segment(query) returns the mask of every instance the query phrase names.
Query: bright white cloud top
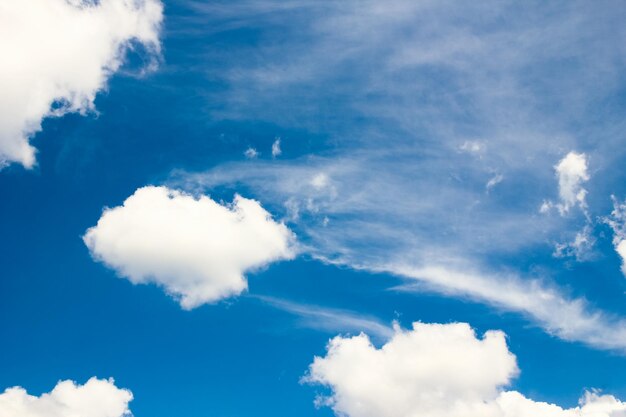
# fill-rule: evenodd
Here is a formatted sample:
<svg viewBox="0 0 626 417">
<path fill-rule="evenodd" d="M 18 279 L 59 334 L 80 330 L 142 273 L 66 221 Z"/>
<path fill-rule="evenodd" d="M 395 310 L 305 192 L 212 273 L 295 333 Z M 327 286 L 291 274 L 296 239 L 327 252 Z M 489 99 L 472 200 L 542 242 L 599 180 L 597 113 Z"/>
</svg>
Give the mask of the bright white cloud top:
<svg viewBox="0 0 626 417">
<path fill-rule="evenodd" d="M 159 0 L 103 0 L 96 2 L 81 0 L 0 0 L 0 55 L 3 61 L 0 70 L 0 163 L 18 162 L 27 167 L 31 167 L 36 163 L 35 150 L 28 139 L 41 129 L 42 120 L 47 117 L 57 117 L 72 112 L 84 113 L 95 110 L 94 101 L 97 93 L 106 87 L 107 79 L 121 67 L 126 51 L 134 44 L 141 44 L 152 57 L 159 53 L 159 30 L 162 19 L 163 7 Z"/>
<path fill-rule="evenodd" d="M 585 199 L 587 192 L 582 186 L 583 183 L 589 180 L 589 178 L 586 155 L 574 152 L 570 152 L 563 158 L 555 168 L 557 174 L 559 185 L 559 194 L 562 202 L 559 207 L 560 213 L 566 213 L 573 206 L 578 205 L 582 208 L 586 207 Z"/>
<path fill-rule="evenodd" d="M 326 357 L 315 357 L 305 381 L 329 386 L 333 395 L 318 400 L 320 404 L 332 407 L 337 415 L 349 417 L 527 417 L 531 416 L 554 417 L 622 417 L 626 415 L 626 404 L 609 395 L 587 393 L 581 400 L 579 407 L 564 409 L 556 405 L 532 401 L 518 392 L 502 390 L 519 374 L 515 356 L 508 350 L 504 333 L 490 330 L 480 340 L 466 323 L 432 324 L 414 323 L 411 331 L 399 331 L 380 349 L 376 348 L 365 334 L 349 338 L 338 336 L 331 340 Z"/>
<path fill-rule="evenodd" d="M 555 170 L 558 181 L 560 202 L 555 205 L 561 215 L 567 214 L 571 208 L 578 206 L 584 211 L 586 207 L 586 200 L 587 190 L 581 185 L 589 180 L 587 156 L 583 153 L 578 153 L 571 151 L 555 166 Z M 542 211 L 547 211 L 554 204 L 550 202 L 546 202 L 542 207 Z"/>
<path fill-rule="evenodd" d="M 50 393 L 45 393 L 40 396 L 29 395 L 26 390 L 20 387 L 7 388 L 0 396 L 0 416 L 5 417 L 127 417 L 131 416 L 128 404 L 134 398 L 130 391 L 116 387 L 113 380 L 107 380 L 92 378 L 83 385 L 78 385 L 71 381 L 60 381 Z"/>
<path fill-rule="evenodd" d="M 196 197 L 163 187 L 148 186 L 139 189 L 120 206 L 105 210 L 95 227 L 90 228 L 83 238 L 93 257 L 135 283 L 156 283 L 177 299 L 183 308 L 191 309 L 201 305 L 239 294 L 247 288 L 245 272 L 258 269 L 276 261 L 292 259 L 296 255 L 295 236 L 284 224 L 274 221 L 269 213 L 255 200 L 247 199 L 237 195 L 231 205 L 222 205 L 206 196 Z"/>
</svg>

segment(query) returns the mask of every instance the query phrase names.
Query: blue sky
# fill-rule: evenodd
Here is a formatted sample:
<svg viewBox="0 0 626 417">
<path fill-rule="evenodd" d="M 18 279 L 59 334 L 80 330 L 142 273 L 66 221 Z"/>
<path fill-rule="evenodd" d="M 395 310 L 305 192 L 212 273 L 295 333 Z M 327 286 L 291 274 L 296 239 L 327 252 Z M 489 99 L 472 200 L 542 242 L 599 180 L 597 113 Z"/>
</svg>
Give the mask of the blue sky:
<svg viewBox="0 0 626 417">
<path fill-rule="evenodd" d="M 468 416 L 623 417 L 626 412 L 626 208 L 625 203 L 626 7 L 618 1 L 517 2 L 308 1 L 101 0 L 97 2 L 29 0 L 27 6 L 0 0 L 0 52 L 7 57 L 0 66 L 0 189 L 4 197 L 0 206 L 0 263 L 0 416 L 123 417 L 130 410 L 136 416 L 224 417 L 239 416 L 455 417 Z M 52 391 L 63 380 L 74 397 Z"/>
</svg>

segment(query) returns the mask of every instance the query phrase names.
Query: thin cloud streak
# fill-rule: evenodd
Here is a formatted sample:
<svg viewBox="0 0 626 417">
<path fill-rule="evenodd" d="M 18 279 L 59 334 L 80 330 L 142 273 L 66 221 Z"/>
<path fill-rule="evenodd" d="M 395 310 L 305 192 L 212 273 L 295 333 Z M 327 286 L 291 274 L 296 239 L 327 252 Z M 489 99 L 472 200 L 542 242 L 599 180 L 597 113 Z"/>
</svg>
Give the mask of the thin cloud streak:
<svg viewBox="0 0 626 417">
<path fill-rule="evenodd" d="M 599 349 L 614 350 L 626 355 L 626 320 L 595 310 L 582 298 L 568 298 L 559 289 L 536 280 L 521 279 L 515 276 L 491 276 L 487 273 L 477 273 L 455 270 L 439 266 L 412 267 L 407 265 L 390 265 L 384 270 L 399 276 L 419 281 L 418 285 L 409 283 L 394 288 L 399 291 L 416 292 L 431 291 L 445 295 L 471 299 L 479 302 L 483 302 L 504 310 L 519 313 L 537 323 L 549 333 L 564 340 L 580 342 Z"/>
<path fill-rule="evenodd" d="M 388 340 L 395 332 L 394 328 L 373 317 L 359 314 L 351 311 L 289 301 L 273 297 L 256 295 L 255 298 L 272 307 L 289 313 L 299 318 L 299 324 L 305 327 L 332 333 L 343 332 L 366 333 L 384 341 Z"/>
</svg>

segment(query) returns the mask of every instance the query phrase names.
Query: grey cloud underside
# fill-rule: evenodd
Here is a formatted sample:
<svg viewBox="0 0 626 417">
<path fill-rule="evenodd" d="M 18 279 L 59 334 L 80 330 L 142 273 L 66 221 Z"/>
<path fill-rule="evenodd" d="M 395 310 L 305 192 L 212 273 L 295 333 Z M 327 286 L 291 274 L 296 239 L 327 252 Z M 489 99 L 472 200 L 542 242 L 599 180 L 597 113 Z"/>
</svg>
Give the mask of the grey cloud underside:
<svg viewBox="0 0 626 417">
<path fill-rule="evenodd" d="M 394 0 L 383 5 L 374 1 L 330 3 L 307 1 L 286 4 L 272 1 L 243 2 L 234 7 L 189 2 L 197 17 L 175 28 L 176 37 L 195 32 L 210 20 L 210 34 L 243 28 L 258 28 L 260 41 L 253 52 L 243 46 L 211 52 L 217 65 L 192 69 L 223 80 L 229 89 L 220 92 L 220 108 L 211 109 L 213 118 L 262 120 L 327 136 L 329 146 L 324 156 L 227 163 L 203 173 L 174 172 L 169 184 L 190 189 L 209 190 L 225 186 L 248 192 L 290 222 L 308 252 L 324 261 L 398 274 L 445 294 L 470 298 L 521 313 L 559 337 L 585 342 L 598 348 L 626 349 L 626 325 L 621 318 L 594 309 L 590 303 L 555 286 L 547 276 L 526 277 L 503 261 L 532 252 L 553 253 L 555 242 L 573 242 L 591 218 L 611 212 L 609 195 L 623 183 L 624 121 L 614 112 L 597 110 L 600 103 L 608 110 L 619 110 L 613 95 L 624 84 L 626 11 L 618 2 L 558 2 L 547 5 L 537 2 L 494 2 L 468 3 Z M 586 154 L 591 178 L 586 184 L 586 213 L 573 209 L 563 216 L 538 213 L 543 200 L 560 198 L 554 166 L 572 151 Z M 499 295 L 505 289 L 515 290 L 509 297 Z M 238 62 L 243 55 L 249 56 L 244 67 Z"/>
</svg>

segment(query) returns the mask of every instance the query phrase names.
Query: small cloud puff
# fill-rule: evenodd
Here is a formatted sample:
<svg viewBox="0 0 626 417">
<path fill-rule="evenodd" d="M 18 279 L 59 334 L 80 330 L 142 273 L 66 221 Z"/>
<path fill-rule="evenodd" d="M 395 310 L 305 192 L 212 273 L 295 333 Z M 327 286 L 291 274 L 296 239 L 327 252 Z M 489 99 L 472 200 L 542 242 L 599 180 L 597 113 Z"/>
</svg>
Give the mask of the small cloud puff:
<svg viewBox="0 0 626 417">
<path fill-rule="evenodd" d="M 304 382 L 326 385 L 333 391 L 331 397 L 317 399 L 317 405 L 332 407 L 337 416 L 354 417 L 413 417 L 418 416 L 441 417 L 524 417 L 531 416 L 554 417 L 623 417 L 626 412 L 626 404 L 611 396 L 588 393 L 582 399 L 579 407 L 564 409 L 556 405 L 534 401 L 515 391 L 504 391 L 502 387 L 507 386 L 519 373 L 515 357 L 508 349 L 504 332 L 488 331 L 481 340 L 468 325 L 463 323 L 441 324 L 414 323 L 411 331 L 396 329 L 396 333 L 382 348 L 376 348 L 365 334 L 353 337 L 338 336 L 330 341 L 326 357 L 315 357 Z"/>
<path fill-rule="evenodd" d="M 279 138 L 275 138 L 277 139 L 273 142 L 271 150 L 272 157 L 276 158 L 282 154 L 281 143 L 281 139 Z"/>
<path fill-rule="evenodd" d="M 162 187 L 148 186 L 139 189 L 120 206 L 105 210 L 96 225 L 88 230 L 83 238 L 94 259 L 102 262 L 135 284 L 154 283 L 163 287 L 168 293 L 176 298 L 184 309 L 189 309 L 239 294 L 248 287 L 244 274 L 248 271 L 258 269 L 276 261 L 292 259 L 296 255 L 295 236 L 284 224 L 275 222 L 270 215 L 257 201 L 236 196 L 232 204 L 227 206 L 218 203 L 206 196 L 195 198 L 182 192 Z"/>
<path fill-rule="evenodd" d="M 92 378 L 83 385 L 78 385 L 71 381 L 60 381 L 50 393 L 45 393 L 40 396 L 29 395 L 22 387 L 7 388 L 0 396 L 0 416 L 5 417 L 132 417 L 128 405 L 133 398 L 132 393 L 128 390 L 117 388 L 112 379 L 107 380 Z"/>
<path fill-rule="evenodd" d="M 254 159 L 258 158 L 259 154 L 259 152 L 254 148 L 250 147 L 244 152 L 244 156 L 249 159 Z"/>
<path fill-rule="evenodd" d="M 485 150 L 485 146 L 482 142 L 476 141 L 465 141 L 464 143 L 459 146 L 459 150 L 469 153 L 474 154 L 480 154 Z"/>
<path fill-rule="evenodd" d="M 330 184 L 330 179 L 328 175 L 324 173 L 317 173 L 316 175 L 311 178 L 310 183 L 316 190 L 320 190 L 326 187 Z"/>
</svg>

